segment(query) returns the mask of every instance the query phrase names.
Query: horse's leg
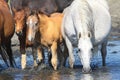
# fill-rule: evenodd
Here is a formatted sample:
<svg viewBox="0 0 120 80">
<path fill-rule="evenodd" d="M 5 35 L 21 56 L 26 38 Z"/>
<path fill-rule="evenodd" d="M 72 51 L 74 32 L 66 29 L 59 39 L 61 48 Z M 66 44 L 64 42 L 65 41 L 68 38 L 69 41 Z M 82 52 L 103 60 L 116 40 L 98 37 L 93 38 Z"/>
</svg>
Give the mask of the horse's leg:
<svg viewBox="0 0 120 80">
<path fill-rule="evenodd" d="M 34 60 L 33 68 L 37 67 L 38 65 L 36 60 L 37 60 L 37 49 L 38 49 L 38 46 L 36 45 L 36 43 L 33 43 L 33 46 L 32 46 L 32 55 L 33 55 L 33 60 Z M 40 51 L 40 52 L 42 52 Z M 40 49 L 39 49 L 40 50 Z"/>
<path fill-rule="evenodd" d="M 69 39 L 66 37 L 65 39 L 66 45 L 68 49 L 69 55 L 69 62 L 70 68 L 73 68 L 75 59 L 74 60 L 73 47 Z"/>
<path fill-rule="evenodd" d="M 48 62 L 49 66 L 52 66 L 51 62 L 52 54 L 50 50 L 48 50 Z"/>
<path fill-rule="evenodd" d="M 38 61 L 38 65 L 42 63 L 44 63 L 44 55 L 42 47 L 39 46 L 37 49 L 38 59 L 37 57 Z"/>
<path fill-rule="evenodd" d="M 58 53 L 58 58 L 60 63 L 60 67 L 61 67 L 65 66 L 67 57 L 68 57 L 68 51 L 67 47 L 65 43 L 65 41 L 63 41 L 63 45 L 61 47 L 59 43 L 58 45 L 58 51 L 57 49 Z M 62 50 L 63 47 L 63 52 Z"/>
<path fill-rule="evenodd" d="M 5 45 L 6 50 L 9 57 L 10 65 L 12 67 L 16 66 L 15 60 L 14 60 L 11 47 L 11 40 L 9 40 Z"/>
<path fill-rule="evenodd" d="M 55 71 L 56 69 L 57 71 L 57 42 L 54 41 L 51 47 L 52 58 L 51 59 L 51 63 Z"/>
<path fill-rule="evenodd" d="M 58 58 L 61 69 L 62 68 L 64 61 L 64 56 L 62 55 L 64 55 L 60 46 L 60 44 L 58 44 L 57 47 Z"/>
<path fill-rule="evenodd" d="M 6 51 L 4 47 L 0 45 L 0 51 L 1 57 L 2 57 L 4 61 L 7 66 L 8 68 L 9 66 L 9 64 L 7 60 L 8 58 L 8 53 L 7 55 Z"/>
<path fill-rule="evenodd" d="M 69 55 L 67 46 L 65 42 L 65 40 L 63 40 L 64 52 L 63 51 L 64 58 L 64 62 L 63 64 L 65 67 L 66 61 Z"/>
<path fill-rule="evenodd" d="M 107 40 L 103 42 L 102 45 L 101 49 L 102 61 L 102 65 L 105 66 L 106 66 L 106 61 L 107 49 Z"/>
<path fill-rule="evenodd" d="M 25 36 L 23 34 L 22 36 L 18 36 L 20 43 L 20 47 L 21 59 L 21 67 L 22 69 L 26 68 L 26 59 L 25 46 Z"/>
<path fill-rule="evenodd" d="M 38 65 L 37 70 L 40 71 L 42 69 L 47 67 L 47 66 L 44 61 L 45 57 L 44 51 L 42 47 L 43 46 L 39 46 L 37 49 L 37 53 L 38 55 L 37 60 L 38 58 L 38 64 L 37 62 Z"/>
</svg>

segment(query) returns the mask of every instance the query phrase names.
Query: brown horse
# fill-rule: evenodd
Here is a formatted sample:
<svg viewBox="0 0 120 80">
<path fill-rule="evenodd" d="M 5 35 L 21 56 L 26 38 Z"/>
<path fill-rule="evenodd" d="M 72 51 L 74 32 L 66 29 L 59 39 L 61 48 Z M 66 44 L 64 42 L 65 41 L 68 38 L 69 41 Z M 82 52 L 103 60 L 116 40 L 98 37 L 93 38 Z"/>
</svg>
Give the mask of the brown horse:
<svg viewBox="0 0 120 80">
<path fill-rule="evenodd" d="M 59 0 L 59 1 L 61 1 L 61 3 L 59 3 L 58 0 L 15 0 L 11 0 L 10 2 L 12 13 L 13 11 L 13 14 L 16 26 L 15 29 L 16 27 L 15 31 L 18 35 L 18 36 L 20 43 L 20 51 L 22 55 L 21 60 L 21 65 L 23 70 L 26 66 L 26 57 L 25 50 L 26 46 L 30 46 L 31 46 L 31 42 L 30 45 L 26 44 L 29 43 L 27 39 L 26 41 L 26 22 L 25 24 L 26 20 L 26 13 L 24 12 L 28 12 L 25 10 L 29 10 L 26 8 L 32 9 L 30 10 L 34 9 L 32 10 L 37 10 L 47 15 L 50 15 L 51 13 L 63 10 L 64 8 L 68 6 L 68 3 L 69 5 L 72 1 L 73 0 Z M 59 5 L 58 4 L 62 4 L 64 3 L 64 5 L 63 5 L 64 7 L 60 7 L 58 8 Z M 64 2 L 65 1 L 65 4 Z"/>
<path fill-rule="evenodd" d="M 13 68 L 15 63 L 14 62 L 11 46 L 11 39 L 14 33 L 14 29 L 15 29 L 12 15 L 11 14 L 9 8 L 7 4 L 4 0 L 0 0 L 0 50 L 3 50 L 4 47 L 4 51 L 2 52 L 6 52 L 9 58 L 11 68 L 12 66 Z M 4 59 L 7 64 L 5 57 L 4 58 Z M 6 54 L 0 53 L 4 55 L 3 56 Z"/>
<path fill-rule="evenodd" d="M 48 48 L 51 52 L 52 56 L 51 61 L 51 63 L 55 71 L 57 69 L 58 61 L 58 59 L 56 59 L 62 56 L 57 57 L 59 56 L 58 55 L 57 53 L 59 53 L 59 55 L 61 55 L 60 50 L 60 44 L 61 44 L 63 40 L 61 32 L 61 25 L 63 14 L 61 13 L 54 13 L 49 16 L 51 17 L 49 17 L 46 15 L 41 13 L 39 14 L 33 13 L 29 15 L 26 22 L 27 26 L 27 34 L 26 38 L 31 42 L 33 42 L 33 46 L 34 50 L 33 51 L 35 51 L 37 49 L 38 49 L 39 46 L 43 46 Z M 40 48 L 39 47 L 39 51 L 41 55 L 43 54 Z M 68 56 L 65 56 L 67 54 L 63 54 L 64 56 L 64 59 L 68 58 L 66 57 Z M 35 56 L 34 57 L 34 61 L 36 60 Z M 33 52 L 34 55 L 35 55 L 35 53 L 37 52 Z M 33 64 L 36 65 L 36 62 Z M 42 56 L 41 59 L 43 59 Z"/>
</svg>

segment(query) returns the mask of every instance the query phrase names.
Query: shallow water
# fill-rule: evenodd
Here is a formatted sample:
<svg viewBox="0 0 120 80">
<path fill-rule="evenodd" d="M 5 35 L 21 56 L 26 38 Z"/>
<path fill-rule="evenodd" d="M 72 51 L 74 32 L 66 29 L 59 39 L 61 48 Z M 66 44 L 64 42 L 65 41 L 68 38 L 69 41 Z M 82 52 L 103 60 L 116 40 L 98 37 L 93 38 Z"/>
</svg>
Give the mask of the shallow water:
<svg viewBox="0 0 120 80">
<path fill-rule="evenodd" d="M 101 56 L 101 54 L 100 53 L 93 58 L 92 60 L 92 64 L 96 65 L 93 67 L 93 71 L 89 74 L 83 74 L 81 71 L 82 67 L 78 57 L 77 58 L 77 53 L 75 53 L 76 60 L 75 63 L 75 67 L 74 69 L 70 69 L 68 64 L 68 61 L 65 68 L 57 69 L 59 70 L 55 71 L 51 68 L 47 68 L 40 71 L 30 70 L 31 69 L 25 70 L 21 70 L 20 67 L 20 57 L 17 57 L 21 55 L 19 55 L 15 56 L 15 60 L 17 63 L 17 68 L 9 68 L 5 69 L 6 66 L 5 65 L 1 59 L 0 61 L 0 65 L 1 63 L 0 70 L 1 70 L 0 73 L 0 80 L 9 80 L 7 79 L 12 80 L 120 80 L 120 40 L 112 40 L 108 42 L 107 50 L 108 52 L 106 60 L 106 67 L 102 67 Z M 27 66 L 31 66 L 33 63 L 32 59 L 31 52 L 29 49 L 27 52 L 28 56 L 27 54 Z M 16 50 L 18 50 L 18 48 L 14 49 L 13 47 L 14 51 L 12 52 L 16 53 L 20 53 Z M 116 38 L 115 36 L 114 38 Z M 74 52 L 76 52 L 75 50 Z"/>
</svg>

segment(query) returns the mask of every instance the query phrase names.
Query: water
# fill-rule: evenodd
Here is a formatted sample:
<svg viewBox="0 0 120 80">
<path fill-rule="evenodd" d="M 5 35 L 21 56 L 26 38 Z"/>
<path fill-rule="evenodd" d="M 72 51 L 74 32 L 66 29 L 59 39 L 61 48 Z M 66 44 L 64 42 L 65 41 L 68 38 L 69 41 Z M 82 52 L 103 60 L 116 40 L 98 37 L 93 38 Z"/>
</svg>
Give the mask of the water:
<svg viewBox="0 0 120 80">
<path fill-rule="evenodd" d="M 89 74 L 83 74 L 81 68 L 82 70 L 82 68 L 79 58 L 78 59 L 76 52 L 75 55 L 76 59 L 75 63 L 75 67 L 74 69 L 70 69 L 68 66 L 68 62 L 65 68 L 59 69 L 56 71 L 55 71 L 51 68 L 47 68 L 40 71 L 38 71 L 32 70 L 32 71 L 28 69 L 29 70 L 23 70 L 19 69 L 20 67 L 20 54 L 16 55 L 15 54 L 15 59 L 17 63 L 18 68 L 10 68 L 3 70 L 4 67 L 6 67 L 2 60 L 0 60 L 0 65 L 1 63 L 0 70 L 1 70 L 0 73 L 0 80 L 9 80 L 7 79 L 12 80 L 120 80 L 120 40 L 112 40 L 108 42 L 107 50 L 108 52 L 106 60 L 106 65 L 108 66 L 104 67 L 103 68 L 102 63 L 101 54 L 100 53 L 93 58 L 92 63 L 92 64 L 96 65 L 93 69 L 93 71 Z M 27 53 L 27 66 L 31 66 L 33 63 L 32 59 L 33 59 L 31 55 L 31 51 L 28 50 Z M 16 53 L 20 53 L 17 51 L 15 51 L 19 49 L 17 47 L 13 52 Z"/>
</svg>

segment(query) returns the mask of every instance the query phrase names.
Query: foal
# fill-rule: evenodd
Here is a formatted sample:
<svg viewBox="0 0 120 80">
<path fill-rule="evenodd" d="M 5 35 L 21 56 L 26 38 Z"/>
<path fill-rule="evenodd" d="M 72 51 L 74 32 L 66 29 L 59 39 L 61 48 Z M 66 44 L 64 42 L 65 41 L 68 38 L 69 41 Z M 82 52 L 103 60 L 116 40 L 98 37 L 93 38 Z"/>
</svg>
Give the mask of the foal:
<svg viewBox="0 0 120 80">
<path fill-rule="evenodd" d="M 27 36 L 26 36 L 28 40 L 34 43 L 33 49 L 34 48 L 38 48 L 38 46 L 44 46 L 48 48 L 49 49 L 50 49 L 52 55 L 51 62 L 52 65 L 54 69 L 55 71 L 57 68 L 58 63 L 57 56 L 58 55 L 57 52 L 59 49 L 57 48 L 60 48 L 60 44 L 63 40 L 61 32 L 61 25 L 63 14 L 59 13 L 54 13 L 49 16 L 51 17 L 46 16 L 46 15 L 41 13 L 39 14 L 33 14 L 35 13 L 32 14 L 28 17 L 26 22 L 27 26 Z M 64 56 L 65 60 L 67 56 Z M 37 58 L 34 58 L 34 62 L 35 60 Z M 39 48 L 39 52 L 41 51 Z M 34 52 L 33 54 L 35 54 Z"/>
</svg>

